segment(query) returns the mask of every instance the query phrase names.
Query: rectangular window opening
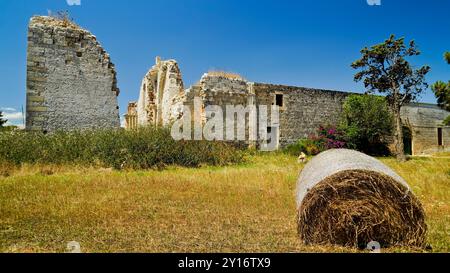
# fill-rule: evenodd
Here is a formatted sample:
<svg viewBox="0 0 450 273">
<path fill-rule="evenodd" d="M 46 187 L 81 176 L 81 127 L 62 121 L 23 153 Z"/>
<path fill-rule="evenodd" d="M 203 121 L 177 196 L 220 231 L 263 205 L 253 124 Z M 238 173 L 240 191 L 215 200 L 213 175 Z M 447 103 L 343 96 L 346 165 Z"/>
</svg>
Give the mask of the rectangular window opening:
<svg viewBox="0 0 450 273">
<path fill-rule="evenodd" d="M 282 107 L 284 107 L 284 103 L 283 99 L 284 99 L 282 94 L 276 94 L 276 99 L 275 97 L 276 102 L 275 100 L 277 106 Z"/>
</svg>

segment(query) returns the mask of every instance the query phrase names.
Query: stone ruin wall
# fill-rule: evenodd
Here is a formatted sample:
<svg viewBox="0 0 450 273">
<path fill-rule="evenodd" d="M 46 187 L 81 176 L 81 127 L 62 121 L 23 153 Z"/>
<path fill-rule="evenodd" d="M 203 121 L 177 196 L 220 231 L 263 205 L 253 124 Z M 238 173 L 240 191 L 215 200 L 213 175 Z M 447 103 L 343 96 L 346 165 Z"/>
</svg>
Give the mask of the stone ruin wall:
<svg viewBox="0 0 450 273">
<path fill-rule="evenodd" d="M 176 61 L 172 60 L 163 61 L 158 57 L 156 60 L 156 64 L 150 69 L 143 79 L 140 90 L 140 95 L 137 104 L 138 123 L 140 126 L 153 125 L 167 126 L 172 122 L 181 117 L 184 99 L 184 87 L 181 72 Z"/>
<path fill-rule="evenodd" d="M 224 74 L 211 72 L 203 75 L 199 82 L 186 91 L 186 99 L 184 105 L 188 105 L 191 110 L 192 115 L 194 115 L 194 98 L 196 97 L 201 99 L 201 122 L 204 124 L 213 116 L 207 112 L 208 106 L 219 106 L 222 111 L 224 120 L 232 115 L 227 113 L 227 105 L 248 107 L 250 105 L 255 105 L 253 96 L 250 91 L 251 82 L 249 84 L 246 80 L 235 75 L 232 76 Z M 248 115 L 245 116 L 245 131 L 246 139 L 248 139 L 250 130 L 255 129 L 255 128 L 250 129 Z M 235 120 L 234 133 L 235 137 L 238 133 L 238 129 L 237 126 L 238 122 L 242 123 L 242 120 L 238 120 L 238 116 L 234 115 Z M 226 138 L 226 126 L 224 122 L 223 131 L 223 137 Z"/>
<path fill-rule="evenodd" d="M 334 124 L 338 122 L 342 109 L 343 102 L 351 93 L 277 85 L 258 83 L 252 83 L 242 79 L 236 79 L 213 75 L 205 74 L 198 84 L 188 89 L 186 103 L 193 110 L 193 100 L 196 96 L 201 98 L 203 107 L 202 118 L 203 124 L 207 120 L 205 108 L 210 105 L 220 105 L 224 115 L 224 119 L 228 117 L 226 110 L 226 105 L 241 105 L 244 107 L 251 105 L 255 105 L 259 116 L 259 106 L 264 105 L 268 107 L 268 127 L 279 127 L 279 137 L 280 147 L 284 147 L 295 142 L 300 138 L 308 137 L 309 135 L 314 134 L 319 126 L 325 124 Z M 280 108 L 280 124 L 271 124 L 270 117 L 270 107 L 276 104 L 276 95 L 283 95 L 283 107 Z M 248 114 L 245 118 L 246 139 L 248 139 L 250 132 L 257 131 L 260 140 L 263 133 L 269 134 L 267 128 L 262 128 L 258 121 L 255 129 L 249 123 Z M 237 128 L 235 128 L 235 136 L 237 133 Z M 239 122 L 244 121 L 235 119 Z"/>
<path fill-rule="evenodd" d="M 352 93 L 316 89 L 269 84 L 255 83 L 254 88 L 256 96 L 256 103 L 259 105 L 275 105 L 276 95 L 282 95 L 283 104 L 280 108 L 280 146 L 284 147 L 295 142 L 301 138 L 306 138 L 312 134 L 316 133 L 319 126 L 326 124 L 338 124 L 342 111 L 342 107 L 345 100 Z"/>
<path fill-rule="evenodd" d="M 186 90 L 182 96 L 175 96 L 176 100 L 169 100 L 168 104 L 156 98 L 158 93 L 153 86 L 158 86 L 156 83 L 158 78 L 157 74 L 161 73 L 161 68 L 157 65 L 149 71 L 143 81 L 138 106 L 139 125 L 145 125 L 149 124 L 160 125 L 164 124 L 148 117 L 147 113 L 158 113 L 158 109 L 163 109 L 168 105 L 178 117 L 182 117 L 182 106 L 187 105 L 190 109 L 192 114 L 191 118 L 194 119 L 194 98 L 201 98 L 201 121 L 204 125 L 210 117 L 205 111 L 208 106 L 218 105 L 222 109 L 224 120 L 228 118 L 226 106 L 229 105 L 246 107 L 252 105 L 257 109 L 261 104 L 269 107 L 268 118 L 269 122 L 268 126 L 272 126 L 270 119 L 270 107 L 275 104 L 275 97 L 278 93 L 283 95 L 284 106 L 280 110 L 280 116 L 279 135 L 280 146 L 283 147 L 296 141 L 300 138 L 306 137 L 316 132 L 317 128 L 321 125 L 338 121 L 342 108 L 343 102 L 350 93 L 276 85 L 249 82 L 241 77 L 229 76 L 225 73 L 212 72 L 204 74 L 198 83 Z M 248 140 L 251 133 L 257 132 L 259 139 L 261 139 L 261 134 L 266 133 L 268 128 L 262 128 L 258 121 L 255 127 L 250 124 L 248 114 L 245 118 L 245 133 Z M 236 136 L 238 132 L 236 124 L 244 122 L 234 115 L 236 121 L 234 131 Z M 259 145 L 260 143 L 245 142 L 250 145 Z M 226 128 L 224 124 L 224 139 L 226 136 Z M 176 118 L 172 113 L 171 120 Z M 144 110 L 152 108 L 152 111 Z"/>
<path fill-rule="evenodd" d="M 208 106 L 216 105 L 222 108 L 224 121 L 228 118 L 226 106 L 230 105 L 247 107 L 252 104 L 259 111 L 259 106 L 264 105 L 269 108 L 267 128 L 262 128 L 258 118 L 256 126 L 252 126 L 249 122 L 248 114 L 245 118 L 245 127 L 246 139 L 256 131 L 258 135 L 258 141 L 254 143 L 246 141 L 245 145 L 260 146 L 262 134 L 270 135 L 269 131 L 277 130 L 277 137 L 281 148 L 314 134 L 321 125 L 332 124 L 338 124 L 342 112 L 343 104 L 347 97 L 355 93 L 259 83 L 253 83 L 235 75 L 221 72 L 212 72 L 204 74 L 199 82 L 183 92 L 181 74 L 174 60 L 162 62 L 158 59 L 156 66 L 152 68 L 144 79 L 143 85 L 146 89 L 141 88 L 141 98 L 138 103 L 138 114 L 146 119 L 138 124 L 168 125 L 167 120 L 173 121 L 182 116 L 184 104 L 189 107 L 192 114 L 191 118 L 194 119 L 194 97 L 200 98 L 201 109 L 200 118 L 204 125 L 211 117 L 206 111 Z M 412 104 L 404 107 L 402 113 L 404 123 L 412 129 L 413 139 L 413 154 L 418 155 L 450 150 L 450 127 L 442 126 L 442 122 L 450 113 L 432 105 L 427 107 Z M 280 109 L 280 124 L 270 124 L 270 106 L 277 104 L 277 96 L 281 98 L 282 105 Z M 148 109 L 154 109 L 156 116 L 167 116 L 158 122 L 148 118 Z M 437 141 L 437 128 L 442 128 L 444 145 L 438 148 Z M 223 131 L 226 139 L 226 122 L 224 122 Z M 236 117 L 237 122 L 242 124 L 243 120 Z M 238 130 L 235 126 L 235 136 Z"/>
<path fill-rule="evenodd" d="M 117 99 L 119 92 L 117 85 L 116 72 L 109 56 L 101 46 L 94 35 L 70 22 L 49 17 L 40 16 L 32 18 L 29 25 L 27 57 L 27 109 L 26 126 L 28 130 L 48 132 L 60 130 L 66 130 L 100 128 L 120 128 L 119 109 Z"/>
</svg>

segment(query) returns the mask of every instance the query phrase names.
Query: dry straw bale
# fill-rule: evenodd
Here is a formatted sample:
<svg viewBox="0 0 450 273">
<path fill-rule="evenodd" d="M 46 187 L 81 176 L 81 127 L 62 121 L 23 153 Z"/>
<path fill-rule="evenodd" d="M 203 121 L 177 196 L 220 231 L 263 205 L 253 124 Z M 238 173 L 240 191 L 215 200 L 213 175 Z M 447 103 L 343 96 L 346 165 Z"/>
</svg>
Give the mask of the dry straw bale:
<svg viewBox="0 0 450 273">
<path fill-rule="evenodd" d="M 300 239 L 306 244 L 330 244 L 364 248 L 370 241 L 378 241 L 383 247 L 398 246 L 424 247 L 426 238 L 426 228 L 424 211 L 421 204 L 411 191 L 406 181 L 388 167 L 379 161 L 369 156 L 355 151 L 343 149 L 325 151 L 314 158 L 304 169 L 299 177 L 297 190 L 298 226 Z"/>
</svg>

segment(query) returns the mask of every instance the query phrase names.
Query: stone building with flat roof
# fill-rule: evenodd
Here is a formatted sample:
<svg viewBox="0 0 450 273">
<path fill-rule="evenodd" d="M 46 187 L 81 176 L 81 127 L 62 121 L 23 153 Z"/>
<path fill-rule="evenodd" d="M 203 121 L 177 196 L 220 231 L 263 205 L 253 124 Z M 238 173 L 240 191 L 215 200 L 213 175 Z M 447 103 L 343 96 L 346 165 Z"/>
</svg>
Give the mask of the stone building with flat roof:
<svg viewBox="0 0 450 273">
<path fill-rule="evenodd" d="M 404 126 L 404 131 L 407 133 L 405 137 L 405 145 L 407 149 L 407 152 L 413 155 L 424 155 L 442 152 L 450 152 L 450 127 L 443 125 L 443 122 L 450 114 L 449 112 L 435 105 L 431 104 L 418 103 L 416 104 L 410 104 L 402 107 L 402 118 Z"/>
</svg>

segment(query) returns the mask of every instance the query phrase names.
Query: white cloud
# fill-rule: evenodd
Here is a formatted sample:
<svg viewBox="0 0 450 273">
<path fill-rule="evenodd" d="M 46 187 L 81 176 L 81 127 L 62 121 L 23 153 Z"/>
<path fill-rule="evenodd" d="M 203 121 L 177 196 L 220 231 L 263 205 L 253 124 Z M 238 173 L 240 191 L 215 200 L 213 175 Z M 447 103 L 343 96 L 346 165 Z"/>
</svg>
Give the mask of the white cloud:
<svg viewBox="0 0 450 273">
<path fill-rule="evenodd" d="M 381 4 L 381 0 L 367 0 L 367 4 L 373 6 L 375 5 L 380 6 Z"/>
<path fill-rule="evenodd" d="M 4 119 L 8 120 L 7 121 L 6 125 L 8 126 L 13 125 L 17 126 L 22 127 L 24 126 L 23 121 L 24 117 L 23 113 L 18 111 L 14 108 L 6 107 L 1 107 L 0 110 L 1 112 L 2 110 L 3 118 Z"/>
<path fill-rule="evenodd" d="M 20 112 L 5 112 L 3 115 L 5 119 L 12 121 L 15 120 L 22 120 L 23 118 L 23 114 Z"/>
<path fill-rule="evenodd" d="M 77 5 L 78 6 L 82 5 L 81 4 L 81 0 L 66 0 L 67 4 L 71 6 Z"/>
<path fill-rule="evenodd" d="M 11 111 L 16 111 L 16 109 L 14 108 L 1 107 L 0 110 L 0 111 L 4 111 L 7 112 L 5 111 L 13 112 Z"/>
</svg>

